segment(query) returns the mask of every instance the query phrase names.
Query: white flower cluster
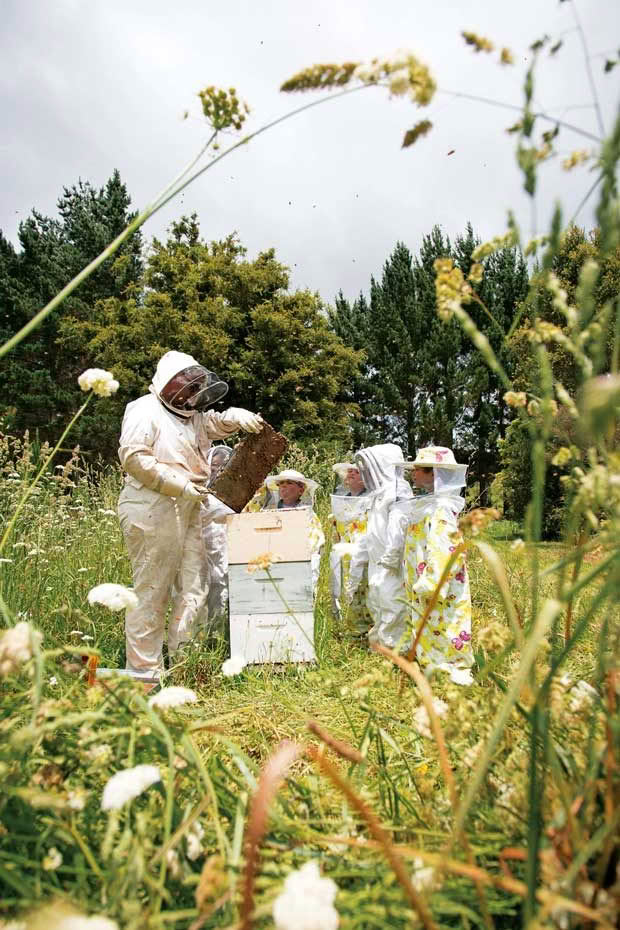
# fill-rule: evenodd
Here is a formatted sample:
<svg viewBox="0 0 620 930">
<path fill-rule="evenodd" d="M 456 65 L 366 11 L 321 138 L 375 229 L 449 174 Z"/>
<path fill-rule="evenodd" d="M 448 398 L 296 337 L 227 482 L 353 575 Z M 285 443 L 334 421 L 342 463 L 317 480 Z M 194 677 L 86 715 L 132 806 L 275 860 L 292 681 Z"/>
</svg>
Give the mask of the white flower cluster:
<svg viewBox="0 0 620 930">
<path fill-rule="evenodd" d="M 186 842 L 187 856 L 190 861 L 195 861 L 204 853 L 202 841 L 206 832 L 198 820 L 191 827 L 186 836 Z"/>
<path fill-rule="evenodd" d="M 142 764 L 132 768 L 119 771 L 109 779 L 104 788 L 101 804 L 102 810 L 112 810 L 121 808 L 124 804 L 138 796 L 151 785 L 161 780 L 161 773 L 157 766 L 146 764 Z"/>
<path fill-rule="evenodd" d="M 20 665 L 30 660 L 33 655 L 33 642 L 39 644 L 42 639 L 41 633 L 35 630 L 25 621 L 21 621 L 11 628 L 5 631 L 0 638 L 0 678 L 8 676 L 18 669 Z"/>
<path fill-rule="evenodd" d="M 243 656 L 236 655 L 224 661 L 221 668 L 222 674 L 226 677 L 232 677 L 241 673 L 243 669 L 247 664 Z"/>
<path fill-rule="evenodd" d="M 148 699 L 148 703 L 151 707 L 166 708 L 172 708 L 187 703 L 195 703 L 198 699 L 196 693 L 191 689 L 179 686 L 170 686 L 163 688 L 156 694 Z"/>
<path fill-rule="evenodd" d="M 322 878 L 316 861 L 308 861 L 300 869 L 289 874 L 284 883 L 284 890 L 275 900 L 272 911 L 276 930 L 335 930 L 339 925 L 339 914 L 332 904 L 339 888 L 332 879 Z"/>
<path fill-rule="evenodd" d="M 112 373 L 101 369 L 92 368 L 84 371 L 78 378 L 78 383 L 82 391 L 87 392 L 91 390 L 96 394 L 103 397 L 108 397 L 115 393 L 119 387 L 119 382 L 114 379 Z"/>
<path fill-rule="evenodd" d="M 136 607 L 138 604 L 138 599 L 134 592 L 122 585 L 113 583 L 103 583 L 91 589 L 86 597 L 90 605 L 100 604 L 108 608 L 113 611 L 119 611 L 129 607 Z"/>
<path fill-rule="evenodd" d="M 431 725 L 428 713 L 424 705 L 420 705 L 415 711 L 413 715 L 413 723 L 414 727 L 418 733 L 428 739 L 432 739 Z M 433 708 L 437 717 L 444 717 L 448 709 L 448 705 L 442 700 L 433 698 Z"/>
</svg>

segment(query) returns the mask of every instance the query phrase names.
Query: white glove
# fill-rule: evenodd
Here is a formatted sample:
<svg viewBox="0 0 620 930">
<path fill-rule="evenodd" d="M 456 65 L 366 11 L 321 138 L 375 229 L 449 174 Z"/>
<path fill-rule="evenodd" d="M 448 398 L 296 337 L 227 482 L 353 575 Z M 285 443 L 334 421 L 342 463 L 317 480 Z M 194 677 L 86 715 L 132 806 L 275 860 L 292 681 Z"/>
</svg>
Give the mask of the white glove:
<svg viewBox="0 0 620 930">
<path fill-rule="evenodd" d="M 244 409 L 231 407 L 224 412 L 224 419 L 228 422 L 234 424 L 244 431 L 252 433 L 256 433 L 260 432 L 264 424 L 261 416 Z"/>
<path fill-rule="evenodd" d="M 201 500 L 204 498 L 206 491 L 199 490 L 191 481 L 187 481 L 180 495 L 180 498 L 192 500 Z"/>
</svg>

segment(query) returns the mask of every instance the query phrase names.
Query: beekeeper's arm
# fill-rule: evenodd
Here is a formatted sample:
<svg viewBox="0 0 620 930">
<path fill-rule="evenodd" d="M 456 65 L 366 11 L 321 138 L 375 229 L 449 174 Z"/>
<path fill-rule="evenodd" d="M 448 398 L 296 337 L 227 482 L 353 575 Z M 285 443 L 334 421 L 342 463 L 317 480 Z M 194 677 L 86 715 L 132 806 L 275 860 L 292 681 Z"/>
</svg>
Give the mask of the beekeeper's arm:
<svg viewBox="0 0 620 930">
<path fill-rule="evenodd" d="M 171 467 L 158 461 L 153 452 L 153 445 L 156 437 L 157 427 L 153 422 L 145 423 L 142 415 L 138 415 L 130 410 L 124 416 L 119 448 L 119 458 L 124 471 L 149 489 L 170 497 L 181 497 L 198 500 L 203 496 L 193 483 Z"/>
<path fill-rule="evenodd" d="M 384 552 L 378 562 L 379 565 L 392 571 L 400 572 L 402 567 L 402 563 L 406 532 L 409 521 L 409 515 L 396 507 L 392 507 L 388 520 L 385 549 Z"/>
</svg>

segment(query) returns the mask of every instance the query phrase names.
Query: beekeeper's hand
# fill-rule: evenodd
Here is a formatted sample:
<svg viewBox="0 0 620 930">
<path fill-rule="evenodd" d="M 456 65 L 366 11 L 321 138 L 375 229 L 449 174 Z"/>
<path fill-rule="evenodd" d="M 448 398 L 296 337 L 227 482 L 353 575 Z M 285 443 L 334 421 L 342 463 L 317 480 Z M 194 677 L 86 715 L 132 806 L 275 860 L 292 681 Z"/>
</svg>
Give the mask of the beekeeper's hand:
<svg viewBox="0 0 620 930">
<path fill-rule="evenodd" d="M 184 499 L 192 500 L 196 501 L 203 500 L 206 494 L 206 489 L 202 489 L 198 487 L 191 481 L 187 481 L 181 493 L 180 497 Z"/>
<path fill-rule="evenodd" d="M 256 433 L 260 432 L 264 425 L 264 421 L 260 415 L 242 408 L 231 407 L 226 410 L 223 415 L 223 419 L 227 422 L 235 425 L 246 432 L 252 433 Z"/>
</svg>

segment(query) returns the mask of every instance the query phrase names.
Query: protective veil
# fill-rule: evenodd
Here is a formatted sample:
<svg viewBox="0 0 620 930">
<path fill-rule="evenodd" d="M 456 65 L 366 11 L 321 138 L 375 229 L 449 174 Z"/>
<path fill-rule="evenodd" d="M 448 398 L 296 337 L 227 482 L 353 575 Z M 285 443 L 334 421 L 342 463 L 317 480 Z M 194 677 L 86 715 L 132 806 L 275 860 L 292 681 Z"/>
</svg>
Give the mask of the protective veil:
<svg viewBox="0 0 620 930">
<path fill-rule="evenodd" d="M 119 458 L 126 476 L 118 507 L 119 517 L 133 571 L 133 587 L 139 601 L 138 606 L 126 611 L 126 668 L 135 671 L 156 671 L 162 665 L 162 649 L 168 603 L 173 600 L 168 632 L 168 653 L 173 654 L 180 644 L 192 638 L 196 616 L 205 597 L 201 575 L 203 560 L 201 502 L 205 496 L 210 473 L 208 454 L 212 439 L 226 439 L 238 430 L 238 417 L 216 412 L 172 411 L 161 399 L 161 392 L 175 376 L 189 368 L 201 368 L 191 355 L 170 351 L 160 359 L 148 394 L 127 405 L 121 431 Z"/>
<path fill-rule="evenodd" d="M 451 554 L 462 541 L 457 519 L 465 503 L 459 492 L 465 484 L 466 466 L 456 465 L 448 467 L 434 467 L 434 491 L 430 494 L 423 494 L 411 501 L 405 515 L 403 563 L 407 601 L 410 614 L 409 620 L 413 638 L 417 635 L 429 601 L 435 590 Z M 445 669 L 456 683 L 467 684 L 472 681 L 470 669 L 474 662 L 471 638 L 471 600 L 465 553 L 460 553 L 453 565 L 421 633 L 416 652 L 417 659 L 425 669 Z"/>
<path fill-rule="evenodd" d="M 370 502 L 367 531 L 354 545 L 346 591 L 346 598 L 350 603 L 360 582 L 366 564 L 368 569 L 368 606 L 374 623 L 368 635 L 370 643 L 377 642 L 390 648 L 400 648 L 405 644 L 407 629 L 407 609 L 404 602 L 405 591 L 400 562 L 384 558 L 392 526 L 404 505 L 412 498 L 411 488 L 402 476 L 403 455 L 401 449 L 393 444 L 383 444 L 361 450 L 353 457 L 369 493 Z"/>
</svg>

